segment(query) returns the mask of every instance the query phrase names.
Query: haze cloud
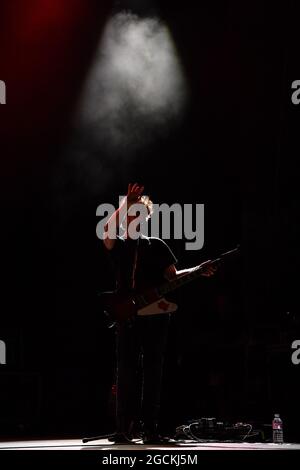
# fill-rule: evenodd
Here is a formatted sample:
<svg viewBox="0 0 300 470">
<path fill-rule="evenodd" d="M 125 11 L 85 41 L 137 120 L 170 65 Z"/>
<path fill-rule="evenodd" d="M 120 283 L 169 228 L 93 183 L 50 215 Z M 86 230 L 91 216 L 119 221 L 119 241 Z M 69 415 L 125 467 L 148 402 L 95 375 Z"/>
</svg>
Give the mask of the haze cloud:
<svg viewBox="0 0 300 470">
<path fill-rule="evenodd" d="M 87 80 L 80 108 L 80 124 L 94 140 L 100 144 L 109 152 L 125 153 L 148 144 L 173 124 L 181 115 L 186 99 L 186 84 L 174 46 L 167 27 L 155 18 L 140 18 L 130 13 L 120 13 L 110 19 L 105 31 L 92 69 Z"/>
</svg>

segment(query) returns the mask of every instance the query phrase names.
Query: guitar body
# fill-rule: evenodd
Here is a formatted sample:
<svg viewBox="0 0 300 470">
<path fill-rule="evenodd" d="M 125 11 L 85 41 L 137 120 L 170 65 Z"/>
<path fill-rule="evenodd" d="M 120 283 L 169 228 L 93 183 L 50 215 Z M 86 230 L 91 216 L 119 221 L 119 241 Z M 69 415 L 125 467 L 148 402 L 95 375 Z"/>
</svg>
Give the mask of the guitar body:
<svg viewBox="0 0 300 470">
<path fill-rule="evenodd" d="M 172 313 L 176 311 L 178 307 L 177 304 L 173 303 L 170 302 L 163 297 L 150 304 L 149 305 L 138 310 L 137 315 L 140 316 L 147 316 L 152 315 L 163 314 Z"/>
<path fill-rule="evenodd" d="M 178 308 L 176 304 L 170 302 L 163 297 L 156 300 L 141 308 L 137 308 L 137 303 L 134 294 L 130 295 L 116 292 L 102 292 L 99 296 L 105 315 L 113 322 L 123 322 L 138 315 L 139 316 L 146 316 L 171 313 L 175 312 Z"/>
<path fill-rule="evenodd" d="M 134 296 L 132 296 L 116 292 L 104 292 L 99 295 L 102 307 L 105 314 L 107 316 L 114 322 L 122 322 L 133 317 L 137 314 L 137 310 L 134 298 Z"/>
</svg>

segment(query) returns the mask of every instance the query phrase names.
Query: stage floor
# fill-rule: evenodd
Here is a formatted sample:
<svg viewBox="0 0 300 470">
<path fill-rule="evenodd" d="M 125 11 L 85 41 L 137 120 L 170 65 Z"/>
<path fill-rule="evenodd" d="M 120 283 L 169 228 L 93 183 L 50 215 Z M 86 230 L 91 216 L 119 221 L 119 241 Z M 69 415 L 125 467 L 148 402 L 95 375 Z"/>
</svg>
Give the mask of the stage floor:
<svg viewBox="0 0 300 470">
<path fill-rule="evenodd" d="M 280 445 L 269 443 L 246 443 L 224 442 L 198 442 L 186 441 L 165 446 L 144 445 L 138 442 L 132 445 L 116 445 L 111 443 L 106 439 L 97 440 L 83 444 L 80 439 L 53 439 L 49 440 L 37 440 L 0 442 L 0 450 L 72 450 L 109 451 L 119 450 L 142 451 L 153 449 L 161 451 L 172 450 L 189 451 L 197 451 L 236 450 L 240 451 L 245 450 L 300 450 L 300 444 L 292 443 L 285 443 Z"/>
</svg>

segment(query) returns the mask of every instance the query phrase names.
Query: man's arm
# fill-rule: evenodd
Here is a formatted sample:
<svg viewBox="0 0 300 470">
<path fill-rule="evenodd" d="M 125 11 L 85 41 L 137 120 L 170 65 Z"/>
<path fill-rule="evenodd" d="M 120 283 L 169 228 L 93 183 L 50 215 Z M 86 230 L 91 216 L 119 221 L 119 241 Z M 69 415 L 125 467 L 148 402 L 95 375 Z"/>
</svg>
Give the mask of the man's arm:
<svg viewBox="0 0 300 470">
<path fill-rule="evenodd" d="M 139 186 L 136 182 L 135 184 L 129 184 L 128 189 L 127 196 L 124 198 L 119 207 L 111 216 L 105 226 L 105 230 L 103 236 L 103 241 L 105 246 L 108 250 L 112 250 L 115 244 L 116 240 L 116 232 L 120 225 L 128 210 L 130 206 L 138 201 L 145 187 Z"/>
<path fill-rule="evenodd" d="M 173 280 L 191 272 L 194 268 L 190 268 L 181 270 L 177 270 L 174 264 L 165 269 L 164 273 L 164 277 L 168 280 Z M 202 276 L 209 277 L 213 275 L 217 269 L 216 265 L 211 264 L 211 260 L 209 260 L 204 262 L 199 266 L 203 266 L 203 270 L 201 274 Z"/>
</svg>

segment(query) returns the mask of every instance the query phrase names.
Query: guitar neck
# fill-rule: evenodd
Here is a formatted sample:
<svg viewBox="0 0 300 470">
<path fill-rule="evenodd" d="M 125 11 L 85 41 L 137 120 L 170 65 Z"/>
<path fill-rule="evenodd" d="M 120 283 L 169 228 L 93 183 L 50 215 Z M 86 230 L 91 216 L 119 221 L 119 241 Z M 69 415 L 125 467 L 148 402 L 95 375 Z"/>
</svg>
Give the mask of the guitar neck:
<svg viewBox="0 0 300 470">
<path fill-rule="evenodd" d="M 206 266 L 199 265 L 191 270 L 189 273 L 185 274 L 180 277 L 173 280 L 167 282 L 160 286 L 158 290 L 160 295 L 164 295 L 188 283 L 202 275 L 202 273 Z M 237 252 L 239 248 L 234 249 L 224 253 L 217 258 L 211 261 L 211 264 L 217 264 L 221 262 L 224 258 Z"/>
<path fill-rule="evenodd" d="M 201 266 L 198 266 L 194 268 L 189 273 L 185 274 L 180 277 L 173 280 L 167 282 L 160 286 L 159 290 L 160 294 L 164 295 L 186 284 L 199 277 L 202 273 L 203 269 L 201 269 Z"/>
<path fill-rule="evenodd" d="M 145 307 L 149 305 L 166 294 L 174 290 L 191 281 L 197 277 L 200 276 L 202 271 L 201 266 L 197 266 L 190 272 L 186 274 L 179 278 L 166 282 L 157 288 L 150 290 L 151 294 L 149 299 L 147 293 L 142 292 L 135 295 L 135 303 L 138 309 Z"/>
</svg>

